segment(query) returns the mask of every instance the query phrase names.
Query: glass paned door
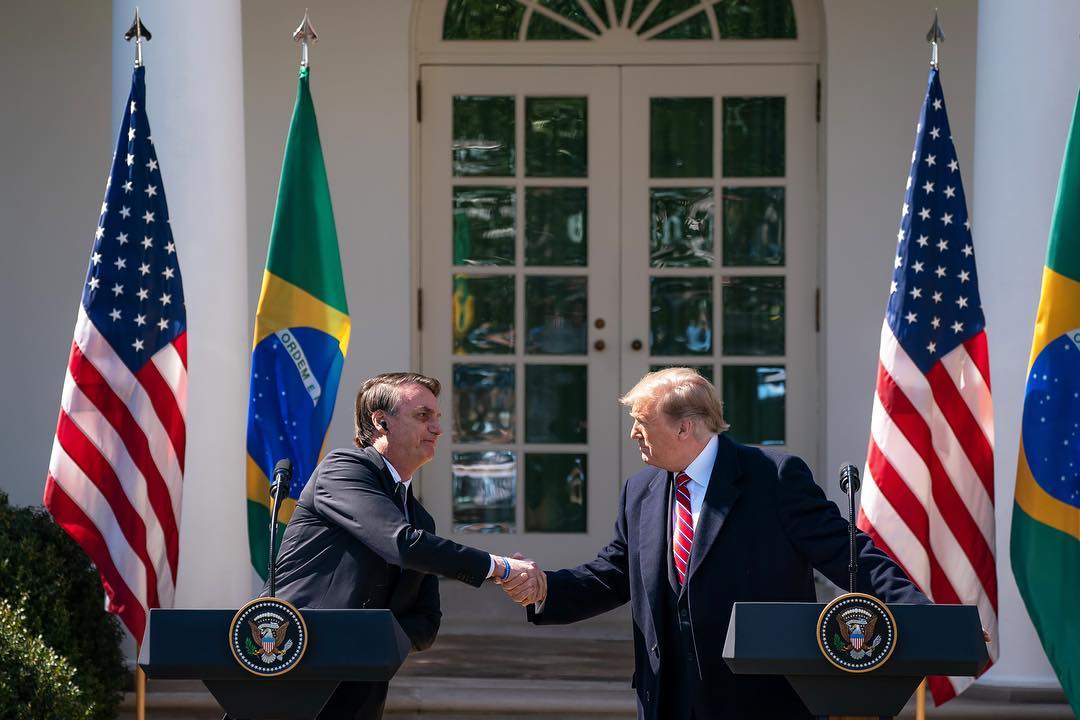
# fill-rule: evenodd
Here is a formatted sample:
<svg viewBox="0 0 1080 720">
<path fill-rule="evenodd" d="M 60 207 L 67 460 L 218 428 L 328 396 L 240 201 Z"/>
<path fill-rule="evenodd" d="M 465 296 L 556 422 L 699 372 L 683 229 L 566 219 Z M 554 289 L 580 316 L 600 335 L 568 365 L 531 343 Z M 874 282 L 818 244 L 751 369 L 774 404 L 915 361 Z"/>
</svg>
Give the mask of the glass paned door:
<svg viewBox="0 0 1080 720">
<path fill-rule="evenodd" d="M 810 66 L 721 66 L 713 67 L 630 67 L 622 69 L 622 343 L 622 384 L 627 387 L 647 371 L 677 365 L 694 367 L 717 384 L 732 437 L 740 442 L 788 448 L 815 466 L 819 441 L 817 429 L 818 385 L 814 292 L 817 286 L 816 123 L 813 113 L 814 69 Z M 624 474 L 641 464 L 636 452 L 625 442 L 622 447 Z"/>
<path fill-rule="evenodd" d="M 608 539 L 621 480 L 619 382 L 619 69 L 604 67 L 581 68 L 427 67 L 422 69 L 424 119 L 421 125 L 421 369 L 443 381 L 444 436 L 435 459 L 421 474 L 422 498 L 441 530 L 469 544 L 496 552 L 520 550 L 552 565 L 581 561 L 583 548 L 596 549 Z"/>
</svg>

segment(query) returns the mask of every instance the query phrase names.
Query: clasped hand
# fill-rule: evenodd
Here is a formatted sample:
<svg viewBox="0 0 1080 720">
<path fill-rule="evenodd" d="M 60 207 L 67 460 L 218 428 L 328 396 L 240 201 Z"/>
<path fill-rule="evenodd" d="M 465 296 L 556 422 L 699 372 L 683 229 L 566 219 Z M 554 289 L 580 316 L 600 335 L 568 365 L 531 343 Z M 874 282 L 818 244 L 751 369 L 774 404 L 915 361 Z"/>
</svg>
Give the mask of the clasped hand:
<svg viewBox="0 0 1080 720">
<path fill-rule="evenodd" d="M 533 561 L 525 558 L 519 553 L 515 553 L 511 558 L 498 558 L 494 575 L 496 584 L 500 586 L 513 601 L 523 606 L 541 602 L 546 598 L 547 588 L 547 579 L 545 574 L 539 566 Z M 505 572 L 509 564 L 509 573 Z M 507 574 L 506 580 L 501 579 Z"/>
</svg>

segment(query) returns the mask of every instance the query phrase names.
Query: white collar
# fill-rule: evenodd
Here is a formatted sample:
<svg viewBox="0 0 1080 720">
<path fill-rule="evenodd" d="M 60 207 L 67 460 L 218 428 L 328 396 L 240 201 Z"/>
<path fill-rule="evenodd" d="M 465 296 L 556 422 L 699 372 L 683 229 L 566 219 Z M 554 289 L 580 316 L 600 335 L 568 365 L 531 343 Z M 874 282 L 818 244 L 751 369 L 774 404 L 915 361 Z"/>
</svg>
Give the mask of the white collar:
<svg viewBox="0 0 1080 720">
<path fill-rule="evenodd" d="M 690 477 L 693 482 L 703 487 L 707 487 L 718 452 L 718 435 L 713 435 L 707 444 L 697 456 L 687 467 L 684 472 Z"/>
<path fill-rule="evenodd" d="M 383 455 L 383 459 L 393 478 L 396 484 L 403 484 L 407 491 L 411 484 L 412 478 L 403 481 L 397 470 L 387 458 Z"/>
</svg>

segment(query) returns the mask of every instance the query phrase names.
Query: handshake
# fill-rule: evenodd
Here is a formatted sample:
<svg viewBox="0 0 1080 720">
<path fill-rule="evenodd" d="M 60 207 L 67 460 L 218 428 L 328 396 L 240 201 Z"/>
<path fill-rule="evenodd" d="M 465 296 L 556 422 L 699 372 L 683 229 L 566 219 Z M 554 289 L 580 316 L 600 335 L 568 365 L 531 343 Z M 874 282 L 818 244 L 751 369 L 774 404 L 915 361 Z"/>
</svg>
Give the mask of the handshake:
<svg viewBox="0 0 1080 720">
<path fill-rule="evenodd" d="M 547 579 L 545 574 L 535 562 L 524 558 L 519 552 L 510 557 L 493 556 L 494 564 L 493 578 L 513 601 L 523 606 L 543 602 L 547 593 Z"/>
</svg>

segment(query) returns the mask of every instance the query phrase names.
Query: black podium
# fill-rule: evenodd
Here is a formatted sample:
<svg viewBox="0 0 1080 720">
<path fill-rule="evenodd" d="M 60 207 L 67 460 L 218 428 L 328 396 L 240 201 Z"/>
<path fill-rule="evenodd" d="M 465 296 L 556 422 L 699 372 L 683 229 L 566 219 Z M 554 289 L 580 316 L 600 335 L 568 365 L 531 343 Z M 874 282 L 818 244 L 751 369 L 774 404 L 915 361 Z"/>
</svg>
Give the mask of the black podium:
<svg viewBox="0 0 1080 720">
<path fill-rule="evenodd" d="M 784 675 L 811 713 L 818 716 L 851 715 L 889 717 L 898 715 L 925 675 L 975 676 L 989 660 L 983 637 L 978 611 L 975 606 L 889 604 L 898 628 L 895 649 L 886 664 L 860 675 L 837 668 L 825 658 L 817 642 L 816 625 L 825 605 L 814 603 L 734 603 L 722 656 L 735 674 Z"/>
<path fill-rule="evenodd" d="M 291 671 L 276 677 L 260 678 L 239 665 L 229 649 L 229 627 L 236 610 L 220 609 L 200 610 L 154 609 L 150 611 L 148 636 L 141 651 L 139 663 L 148 677 L 156 679 L 200 679 L 232 720 L 312 720 L 342 680 L 387 681 L 393 676 L 409 653 L 410 642 L 389 610 L 302 610 L 308 633 L 308 647 L 302 659 Z"/>
</svg>

